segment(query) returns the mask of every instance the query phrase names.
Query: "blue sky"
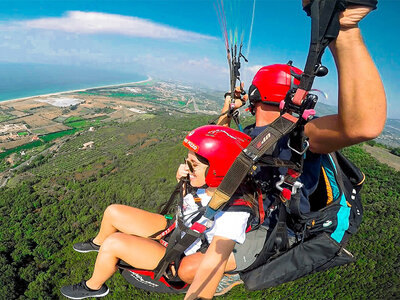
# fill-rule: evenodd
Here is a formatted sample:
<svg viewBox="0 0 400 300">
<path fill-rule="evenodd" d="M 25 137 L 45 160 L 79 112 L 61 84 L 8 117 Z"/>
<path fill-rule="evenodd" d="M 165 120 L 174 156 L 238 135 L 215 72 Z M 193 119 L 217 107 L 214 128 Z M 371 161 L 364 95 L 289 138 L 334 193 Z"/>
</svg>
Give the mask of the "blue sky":
<svg viewBox="0 0 400 300">
<path fill-rule="evenodd" d="M 68 1 L 54 0 L 10 0 L 0 0 L 0 63 L 42 64 L 70 66 L 120 72 L 137 73 L 163 79 L 176 79 L 191 82 L 205 88 L 229 89 L 229 81 L 224 44 L 213 0 L 72 0 Z M 256 0 L 256 7 L 249 59 L 249 63 L 243 66 L 242 75 L 247 87 L 257 67 L 274 63 L 285 63 L 292 59 L 297 67 L 303 68 L 308 50 L 310 21 L 301 9 L 301 0 Z M 372 12 L 360 25 L 367 45 L 383 79 L 389 103 L 388 112 L 390 117 L 400 118 L 400 102 L 396 99 L 400 92 L 400 86 L 398 82 L 400 70 L 398 31 L 400 23 L 397 15 L 400 8 L 400 0 L 381 0 L 377 11 Z M 245 31 L 245 48 L 247 44 L 253 0 L 225 0 L 230 28 L 240 21 Z M 329 104 L 335 104 L 337 100 L 335 66 L 328 50 L 322 61 L 330 70 L 329 75 L 316 81 L 315 86 L 328 94 L 328 99 L 320 99 Z M 229 16 L 228 2 L 237 8 L 238 17 L 234 19 Z"/>
</svg>

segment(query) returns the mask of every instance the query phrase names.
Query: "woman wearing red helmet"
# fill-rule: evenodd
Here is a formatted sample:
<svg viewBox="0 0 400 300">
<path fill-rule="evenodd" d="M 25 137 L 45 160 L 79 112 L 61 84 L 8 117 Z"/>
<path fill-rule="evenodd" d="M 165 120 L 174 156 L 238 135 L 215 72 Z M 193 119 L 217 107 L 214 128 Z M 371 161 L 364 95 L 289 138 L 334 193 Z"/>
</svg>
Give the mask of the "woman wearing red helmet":
<svg viewBox="0 0 400 300">
<path fill-rule="evenodd" d="M 74 244 L 73 249 L 79 252 L 99 251 L 91 279 L 60 289 L 63 295 L 72 299 L 82 299 L 88 297 L 101 297 L 107 295 L 109 290 L 104 283 L 117 269 L 117 263 L 120 259 L 136 268 L 147 270 L 155 269 L 167 250 L 160 242 L 149 237 L 167 228 L 167 221 L 164 216 L 128 206 L 113 204 L 107 208 L 104 214 L 99 232 L 96 237 L 86 242 Z M 192 193 L 185 195 L 181 209 L 185 225 L 189 226 L 195 221 L 200 224 L 206 221 L 199 211 L 199 206 L 206 206 L 232 163 L 239 154 L 250 142 L 250 137 L 245 134 L 227 127 L 208 125 L 196 129 L 189 133 L 184 140 L 183 144 L 189 151 L 186 164 L 180 166 L 176 176 L 189 176 L 191 186 L 197 189 L 197 195 L 196 200 Z M 233 212 L 228 209 L 217 214 L 213 226 L 204 232 L 207 241 L 210 245 L 204 257 L 204 263 L 200 264 L 193 281 L 194 289 L 190 289 L 192 295 L 198 295 L 211 298 L 225 270 L 232 270 L 236 268 L 234 256 L 230 255 L 235 244 L 244 242 L 246 229 L 251 213 L 248 209 L 241 211 L 236 208 Z M 203 242 L 199 239 L 185 250 L 186 258 L 196 254 Z M 252 205 L 249 201 L 246 205 Z M 178 274 L 182 273 L 179 268 Z M 183 276 L 187 273 L 185 269 Z"/>
</svg>

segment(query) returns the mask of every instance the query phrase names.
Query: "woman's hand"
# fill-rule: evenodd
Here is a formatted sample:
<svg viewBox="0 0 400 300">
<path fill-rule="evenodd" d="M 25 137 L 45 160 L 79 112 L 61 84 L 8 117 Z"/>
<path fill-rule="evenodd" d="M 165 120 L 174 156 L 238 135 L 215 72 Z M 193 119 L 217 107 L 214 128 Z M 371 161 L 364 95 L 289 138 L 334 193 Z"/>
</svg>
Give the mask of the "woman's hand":
<svg viewBox="0 0 400 300">
<path fill-rule="evenodd" d="M 229 127 L 230 125 L 231 119 L 226 112 L 230 111 L 231 107 L 231 93 L 229 92 L 227 93 L 226 93 L 224 105 L 221 112 L 222 114 L 219 118 L 216 125 L 220 125 Z M 241 86 L 235 88 L 235 101 L 233 107 L 234 111 L 235 110 L 239 108 L 245 104 L 248 98 L 248 95 L 246 94 L 242 96 L 242 91 L 244 91 L 244 83 L 241 83 Z"/>
<path fill-rule="evenodd" d="M 246 94 L 242 96 L 242 91 L 244 91 L 244 82 L 243 84 L 242 82 L 240 87 L 236 87 L 235 90 L 234 96 L 235 98 L 234 109 L 237 109 L 244 105 L 248 99 L 248 95 Z M 231 96 L 230 92 L 228 92 L 226 97 L 225 98 L 225 102 L 224 107 L 230 107 L 231 103 Z"/>
<path fill-rule="evenodd" d="M 182 177 L 186 177 L 189 173 L 189 168 L 187 164 L 180 164 L 180 165 L 177 171 L 176 176 L 177 181 L 179 181 Z"/>
</svg>

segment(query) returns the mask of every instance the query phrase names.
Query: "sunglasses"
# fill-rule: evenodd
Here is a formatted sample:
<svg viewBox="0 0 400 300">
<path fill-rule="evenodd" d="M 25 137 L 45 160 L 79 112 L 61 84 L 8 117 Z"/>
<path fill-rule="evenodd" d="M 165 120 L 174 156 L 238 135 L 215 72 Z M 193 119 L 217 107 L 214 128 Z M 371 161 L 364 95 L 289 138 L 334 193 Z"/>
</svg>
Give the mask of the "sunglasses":
<svg viewBox="0 0 400 300">
<path fill-rule="evenodd" d="M 191 162 L 185 158 L 185 162 L 189 168 L 190 172 L 193 173 L 194 172 L 194 168 Z"/>
</svg>

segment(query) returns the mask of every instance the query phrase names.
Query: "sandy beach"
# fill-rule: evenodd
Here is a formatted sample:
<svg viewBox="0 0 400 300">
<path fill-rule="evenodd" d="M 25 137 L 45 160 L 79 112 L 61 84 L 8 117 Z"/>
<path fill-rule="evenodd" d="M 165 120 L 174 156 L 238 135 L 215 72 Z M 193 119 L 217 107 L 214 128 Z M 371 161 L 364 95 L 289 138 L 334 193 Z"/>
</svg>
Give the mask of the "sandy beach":
<svg viewBox="0 0 400 300">
<path fill-rule="evenodd" d="M 52 93 L 46 94 L 37 95 L 33 96 L 18 98 L 0 101 L 0 105 L 7 103 L 21 101 L 34 98 L 40 98 L 59 95 L 66 94 L 74 93 L 78 92 L 82 92 L 93 89 L 108 88 L 137 84 L 149 82 L 153 80 L 151 76 L 148 75 L 148 78 L 144 80 L 140 81 L 110 85 L 100 86 L 90 87 L 82 89 L 70 90 Z"/>
</svg>

